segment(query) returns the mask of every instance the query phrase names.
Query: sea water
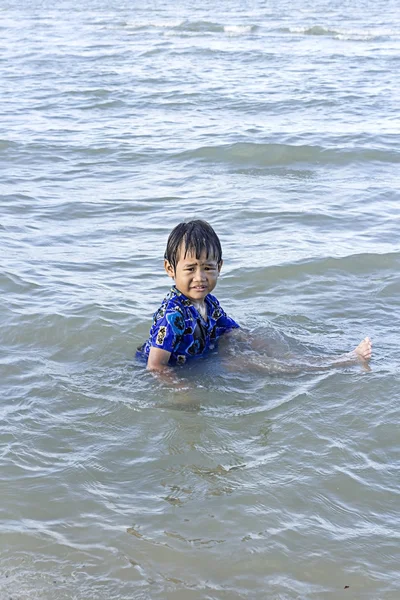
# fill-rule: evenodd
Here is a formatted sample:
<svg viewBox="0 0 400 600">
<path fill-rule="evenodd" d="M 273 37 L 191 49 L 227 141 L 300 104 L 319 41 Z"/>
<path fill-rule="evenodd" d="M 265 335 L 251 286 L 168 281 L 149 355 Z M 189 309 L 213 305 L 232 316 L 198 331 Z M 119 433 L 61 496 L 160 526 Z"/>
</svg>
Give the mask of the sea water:
<svg viewBox="0 0 400 600">
<path fill-rule="evenodd" d="M 399 162 L 399 83 L 400 19 L 397 1 L 202 2 L 46 1 L 1 3 L 0 107 L 1 455 L 1 598 L 17 600 L 132 600 L 353 599 L 392 600 L 399 598 L 399 474 L 398 470 L 400 257 Z M 236 371 L 216 356 L 176 371 L 180 391 L 159 381 L 134 360 L 135 350 L 148 334 L 152 316 L 171 284 L 162 267 L 167 234 L 179 221 L 191 218 L 208 219 L 222 239 L 224 266 L 215 292 L 225 310 L 245 328 L 252 329 L 279 356 L 337 354 L 353 348 L 367 334 L 374 340 L 374 356 L 369 373 L 354 365 L 320 372 L 278 373 Z"/>
</svg>

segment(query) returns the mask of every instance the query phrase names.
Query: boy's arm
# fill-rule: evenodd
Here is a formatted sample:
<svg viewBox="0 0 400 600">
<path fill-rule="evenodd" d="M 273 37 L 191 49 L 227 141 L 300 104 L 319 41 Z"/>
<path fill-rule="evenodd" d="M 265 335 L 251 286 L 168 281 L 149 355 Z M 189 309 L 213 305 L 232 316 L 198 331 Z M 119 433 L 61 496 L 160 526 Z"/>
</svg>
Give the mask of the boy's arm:
<svg viewBox="0 0 400 600">
<path fill-rule="evenodd" d="M 160 348 L 151 347 L 148 358 L 147 369 L 155 371 L 162 371 L 166 370 L 171 354 L 172 353 Z"/>
<path fill-rule="evenodd" d="M 187 391 L 188 386 L 183 384 L 177 377 L 173 369 L 167 365 L 171 354 L 172 353 L 165 350 L 154 347 L 151 347 L 149 354 L 147 365 L 147 369 L 152 371 L 156 375 L 158 379 L 172 388 L 181 394 Z M 186 396 L 177 398 L 181 402 L 190 403 L 191 399 Z"/>
<path fill-rule="evenodd" d="M 168 363 L 171 353 L 165 350 L 155 347 L 151 347 L 148 358 L 147 369 L 151 371 L 162 381 L 174 387 L 176 386 L 176 379 L 172 371 L 173 370 L 168 367 Z"/>
</svg>

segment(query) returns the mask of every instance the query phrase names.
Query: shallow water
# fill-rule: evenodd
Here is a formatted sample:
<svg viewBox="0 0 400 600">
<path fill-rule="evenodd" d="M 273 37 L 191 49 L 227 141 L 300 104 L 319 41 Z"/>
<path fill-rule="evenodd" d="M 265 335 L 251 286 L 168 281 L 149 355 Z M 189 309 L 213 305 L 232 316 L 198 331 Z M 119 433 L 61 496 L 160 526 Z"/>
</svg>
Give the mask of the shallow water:
<svg viewBox="0 0 400 600">
<path fill-rule="evenodd" d="M 283 599 L 362 598 L 388 600 L 399 598 L 398 386 L 399 237 L 399 16 L 397 2 L 295 3 L 250 2 L 195 5 L 187 0 L 169 5 L 152 1 L 137 7 L 121 0 L 47 3 L 35 1 L 1 6 L 0 202 L 1 362 L 1 597 L 17 599 Z M 221 237 L 225 262 L 216 293 L 226 311 L 269 343 L 276 355 L 338 354 L 354 347 L 366 334 L 374 340 L 374 356 L 369 373 L 356 366 L 321 372 L 256 374 L 228 368 L 220 359 L 200 361 L 176 372 L 184 391 L 178 392 L 158 382 L 134 360 L 135 348 L 146 338 L 153 313 L 169 288 L 161 263 L 168 233 L 179 220 L 193 217 L 207 218 Z"/>
</svg>

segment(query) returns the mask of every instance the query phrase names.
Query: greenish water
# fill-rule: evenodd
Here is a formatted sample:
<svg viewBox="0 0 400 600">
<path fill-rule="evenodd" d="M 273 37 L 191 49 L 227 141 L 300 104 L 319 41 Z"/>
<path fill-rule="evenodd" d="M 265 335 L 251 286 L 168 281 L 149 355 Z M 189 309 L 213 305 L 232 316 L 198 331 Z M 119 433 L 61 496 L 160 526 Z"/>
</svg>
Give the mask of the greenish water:
<svg viewBox="0 0 400 600">
<path fill-rule="evenodd" d="M 398 333 L 400 244 L 399 227 L 399 15 L 397 2 L 292 2 L 190 3 L 131 3 L 120 1 L 1 3 L 0 169 L 1 401 L 0 463 L 2 475 L 1 505 L 0 596 L 17 600 L 154 600 L 331 599 L 342 598 L 392 600 L 399 598 L 398 435 L 399 409 Z M 225 262 L 216 293 L 228 314 L 269 342 L 278 358 L 287 352 L 337 354 L 353 348 L 366 334 L 374 340 L 374 356 L 369 373 L 355 366 L 318 373 L 259 375 L 229 369 L 217 358 L 176 371 L 186 392 L 180 393 L 156 380 L 134 360 L 135 349 L 147 336 L 152 314 L 170 287 L 161 262 L 168 233 L 178 221 L 194 217 L 208 219 L 221 237 Z"/>
</svg>

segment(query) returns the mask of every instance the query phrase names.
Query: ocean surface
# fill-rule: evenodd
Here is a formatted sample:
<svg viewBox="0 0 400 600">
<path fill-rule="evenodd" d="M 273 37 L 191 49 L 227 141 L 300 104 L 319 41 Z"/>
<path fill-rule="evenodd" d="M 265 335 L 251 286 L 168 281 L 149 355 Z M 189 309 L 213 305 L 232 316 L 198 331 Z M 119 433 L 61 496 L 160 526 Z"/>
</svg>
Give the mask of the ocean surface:
<svg viewBox="0 0 400 600">
<path fill-rule="evenodd" d="M 0 322 L 0 473 L 0 600 L 398 600 L 400 596 L 399 358 L 400 264 L 400 14 L 398 1 L 193 1 L 59 0 L 0 2 Z M 369 334 L 375 347 L 370 372 L 355 364 L 314 372 L 300 366 L 297 372 L 239 370 L 215 356 L 176 370 L 177 387 L 160 382 L 135 361 L 136 348 L 147 336 L 152 316 L 171 285 L 162 267 L 167 234 L 180 221 L 192 218 L 208 219 L 221 238 L 225 263 L 215 292 L 225 310 L 269 347 L 277 364 L 293 353 L 303 365 L 313 356 L 340 355 Z M 234 361 L 242 360 L 241 348 L 231 348 Z M 256 360 L 269 362 L 261 351 Z"/>
</svg>

